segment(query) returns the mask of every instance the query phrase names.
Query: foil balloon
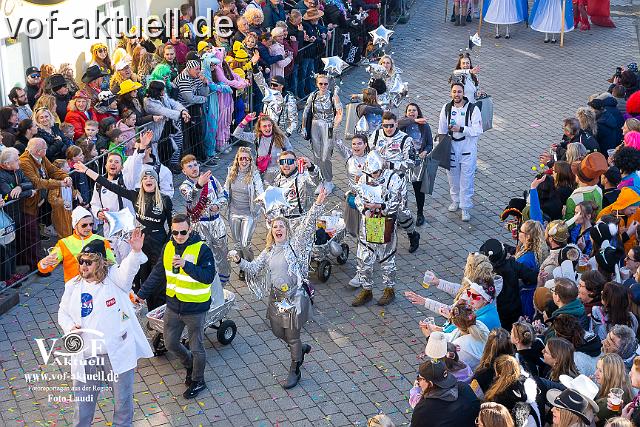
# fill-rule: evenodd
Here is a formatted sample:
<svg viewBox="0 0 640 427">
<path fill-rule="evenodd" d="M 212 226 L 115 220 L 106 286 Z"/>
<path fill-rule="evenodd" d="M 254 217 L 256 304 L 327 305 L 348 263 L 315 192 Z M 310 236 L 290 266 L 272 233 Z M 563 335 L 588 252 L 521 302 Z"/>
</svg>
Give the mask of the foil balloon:
<svg viewBox="0 0 640 427">
<path fill-rule="evenodd" d="M 389 44 L 390 40 L 389 41 L 390 37 L 395 31 L 386 29 L 382 24 L 374 30 L 369 32 L 373 38 L 373 45 L 383 46 Z"/>
<path fill-rule="evenodd" d="M 267 215 L 271 213 L 277 212 L 281 209 L 290 209 L 290 204 L 287 199 L 287 196 L 291 189 L 271 186 L 268 186 L 265 191 L 256 198 L 256 200 L 264 204 L 265 212 Z"/>
<path fill-rule="evenodd" d="M 341 75 L 342 73 L 349 65 L 338 56 L 332 56 L 330 57 L 322 58 L 322 62 L 324 63 L 324 70 L 327 74 L 335 76 Z"/>
<path fill-rule="evenodd" d="M 107 239 L 116 238 L 126 239 L 128 235 L 136 229 L 135 218 L 129 209 L 126 208 L 116 212 L 103 211 L 109 227 L 109 232 L 103 236 Z"/>
<path fill-rule="evenodd" d="M 395 79 L 394 83 L 389 91 L 389 95 L 393 105 L 397 107 L 400 103 L 401 99 L 407 95 L 408 91 L 408 83 L 401 83 L 399 79 Z"/>
<path fill-rule="evenodd" d="M 366 71 L 370 74 L 373 79 L 382 79 L 387 76 L 387 73 L 385 67 L 381 65 L 377 64 L 371 64 L 367 66 Z"/>
<path fill-rule="evenodd" d="M 275 304 L 277 308 L 280 313 L 291 312 L 294 307 L 288 300 L 289 299 L 285 298 L 281 301 Z"/>
<path fill-rule="evenodd" d="M 264 96 L 262 100 L 263 104 L 268 104 L 276 101 L 276 97 L 279 95 L 279 91 L 271 89 L 265 86 L 264 91 Z"/>
<path fill-rule="evenodd" d="M 369 130 L 369 125 L 367 120 L 365 116 L 362 116 L 357 122 L 355 126 L 355 134 L 368 134 Z"/>
</svg>

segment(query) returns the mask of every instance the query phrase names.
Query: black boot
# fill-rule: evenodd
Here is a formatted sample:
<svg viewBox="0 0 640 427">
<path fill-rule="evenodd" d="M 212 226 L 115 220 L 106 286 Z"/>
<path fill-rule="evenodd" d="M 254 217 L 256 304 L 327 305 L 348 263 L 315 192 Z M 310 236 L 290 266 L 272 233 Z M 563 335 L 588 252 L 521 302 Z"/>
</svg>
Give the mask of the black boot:
<svg viewBox="0 0 640 427">
<path fill-rule="evenodd" d="M 418 213 L 416 219 L 416 226 L 422 226 L 425 222 L 425 218 L 423 214 L 422 213 Z"/>
<path fill-rule="evenodd" d="M 456 17 L 455 21 L 454 26 L 460 26 L 461 24 L 461 18 L 459 14 L 457 14 Z"/>
<path fill-rule="evenodd" d="M 416 251 L 419 247 L 420 234 L 418 232 L 414 231 L 414 232 L 408 235 L 410 243 L 409 252 L 410 253 L 412 253 Z"/>
<path fill-rule="evenodd" d="M 192 367 L 186 368 L 186 375 L 184 384 L 188 387 L 193 383 L 192 378 L 193 369 L 193 365 L 190 366 Z"/>
<path fill-rule="evenodd" d="M 285 383 L 281 386 L 285 389 L 291 389 L 297 385 L 301 377 L 300 366 L 302 362 L 292 361 L 291 364 L 288 376 Z"/>
<path fill-rule="evenodd" d="M 302 349 L 302 360 L 300 364 L 302 365 L 304 363 L 304 359 L 306 354 L 310 353 L 311 349 L 311 346 L 308 344 L 303 344 Z"/>
<path fill-rule="evenodd" d="M 455 22 L 456 20 L 456 15 L 455 11 L 456 10 L 452 11 L 452 16 L 451 14 L 450 22 Z"/>
<path fill-rule="evenodd" d="M 196 397 L 200 392 L 206 388 L 206 385 L 204 381 L 192 381 L 191 385 L 187 388 L 187 390 L 183 393 L 183 397 L 186 399 L 191 399 Z"/>
<path fill-rule="evenodd" d="M 244 270 L 240 270 L 238 276 L 240 281 L 246 281 L 245 271 Z"/>
</svg>

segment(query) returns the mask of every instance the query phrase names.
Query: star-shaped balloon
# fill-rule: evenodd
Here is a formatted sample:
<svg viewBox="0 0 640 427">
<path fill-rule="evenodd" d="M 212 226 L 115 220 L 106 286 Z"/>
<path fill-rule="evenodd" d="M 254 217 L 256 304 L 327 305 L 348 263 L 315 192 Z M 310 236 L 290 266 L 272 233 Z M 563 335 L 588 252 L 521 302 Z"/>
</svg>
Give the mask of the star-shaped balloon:
<svg viewBox="0 0 640 427">
<path fill-rule="evenodd" d="M 471 44 L 476 46 L 481 47 L 481 38 L 478 33 L 475 33 L 474 35 L 470 37 Z M 471 45 L 470 46 L 471 48 Z"/>
<path fill-rule="evenodd" d="M 287 300 L 289 299 L 285 298 L 281 301 L 276 303 L 277 310 L 281 313 L 289 312 L 295 307 Z"/>
<path fill-rule="evenodd" d="M 355 134 L 368 134 L 369 130 L 369 125 L 367 120 L 365 116 L 362 116 L 358 121 L 356 124 L 355 129 Z"/>
<path fill-rule="evenodd" d="M 268 186 L 266 190 L 255 199 L 264 204 L 265 212 L 268 216 L 268 214 L 275 212 L 282 208 L 287 209 L 291 206 L 287 199 L 287 196 L 290 190 L 291 189 L 271 186 Z"/>
<path fill-rule="evenodd" d="M 126 235 L 132 232 L 135 228 L 135 218 L 129 209 L 126 208 L 116 212 L 103 211 L 109 226 L 109 231 L 104 237 L 108 239 L 115 238 L 126 238 Z"/>
<path fill-rule="evenodd" d="M 264 96 L 262 100 L 263 104 L 268 104 L 276 101 L 277 97 L 280 93 L 279 91 L 271 89 L 265 86 L 264 91 Z"/>
<path fill-rule="evenodd" d="M 387 74 L 387 72 L 384 66 L 377 64 L 371 64 L 367 66 L 366 71 L 370 74 L 372 78 L 377 79 L 383 79 Z"/>
<path fill-rule="evenodd" d="M 327 74 L 335 76 L 341 75 L 342 73 L 349 65 L 338 56 L 333 56 L 331 57 L 322 58 L 322 61 L 325 65 L 324 70 Z"/>
<path fill-rule="evenodd" d="M 374 30 L 369 32 L 373 38 L 373 45 L 383 46 L 390 43 L 390 37 L 395 31 L 386 29 L 383 25 L 381 25 Z"/>
</svg>

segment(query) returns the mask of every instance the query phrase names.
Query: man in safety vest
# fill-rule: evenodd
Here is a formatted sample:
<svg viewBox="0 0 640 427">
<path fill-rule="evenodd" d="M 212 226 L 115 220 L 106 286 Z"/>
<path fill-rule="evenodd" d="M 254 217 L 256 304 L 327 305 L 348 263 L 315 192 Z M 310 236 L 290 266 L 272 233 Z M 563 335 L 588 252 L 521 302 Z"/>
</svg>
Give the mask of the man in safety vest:
<svg viewBox="0 0 640 427">
<path fill-rule="evenodd" d="M 200 238 L 197 233 L 191 233 L 191 225 L 187 214 L 177 214 L 173 216 L 171 230 L 172 238 L 165 246 L 161 257 L 137 294 L 136 301 L 140 302 L 156 292 L 159 286 L 166 284 L 166 298 L 167 304 L 164 316 L 164 343 L 167 350 L 175 354 L 181 361 L 186 370 L 185 383 L 188 387 L 182 396 L 188 399 L 196 397 L 205 388 L 204 375 L 206 360 L 203 329 L 207 312 L 211 305 L 211 286 L 216 276 L 215 263 L 212 251 Z M 181 343 L 180 338 L 185 325 L 188 329 L 189 341 L 189 350 Z"/>
<path fill-rule="evenodd" d="M 74 231 L 72 235 L 59 240 L 53 249 L 49 249 L 50 254 L 38 262 L 38 269 L 40 273 L 47 274 L 53 271 L 60 262 L 62 262 L 64 271 L 64 279 L 65 283 L 79 274 L 79 268 L 77 257 L 85 245 L 94 240 L 103 240 L 105 244 L 107 259 L 115 263 L 116 261 L 110 245 L 103 237 L 93 233 L 92 230 L 94 223 L 93 214 L 83 207 L 79 206 L 72 211 L 72 224 Z"/>
</svg>

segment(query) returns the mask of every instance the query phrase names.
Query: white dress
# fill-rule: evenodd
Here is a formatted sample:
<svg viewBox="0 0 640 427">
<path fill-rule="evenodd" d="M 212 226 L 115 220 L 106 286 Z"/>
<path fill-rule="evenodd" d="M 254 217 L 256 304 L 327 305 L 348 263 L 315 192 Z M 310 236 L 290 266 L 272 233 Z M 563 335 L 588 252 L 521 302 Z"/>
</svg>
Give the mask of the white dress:
<svg viewBox="0 0 640 427">
<path fill-rule="evenodd" d="M 536 31 L 548 33 L 560 33 L 562 25 L 562 0 L 536 0 L 531 10 L 531 14 L 529 19 L 530 27 Z M 574 30 L 573 15 L 573 7 L 571 2 L 567 1 L 565 8 L 565 22 L 564 31 L 567 32 Z"/>
<path fill-rule="evenodd" d="M 525 16 L 520 12 L 516 6 L 516 0 L 491 0 L 486 13 L 484 19 L 488 23 L 501 25 L 514 24 L 521 22 L 525 20 Z"/>
</svg>

